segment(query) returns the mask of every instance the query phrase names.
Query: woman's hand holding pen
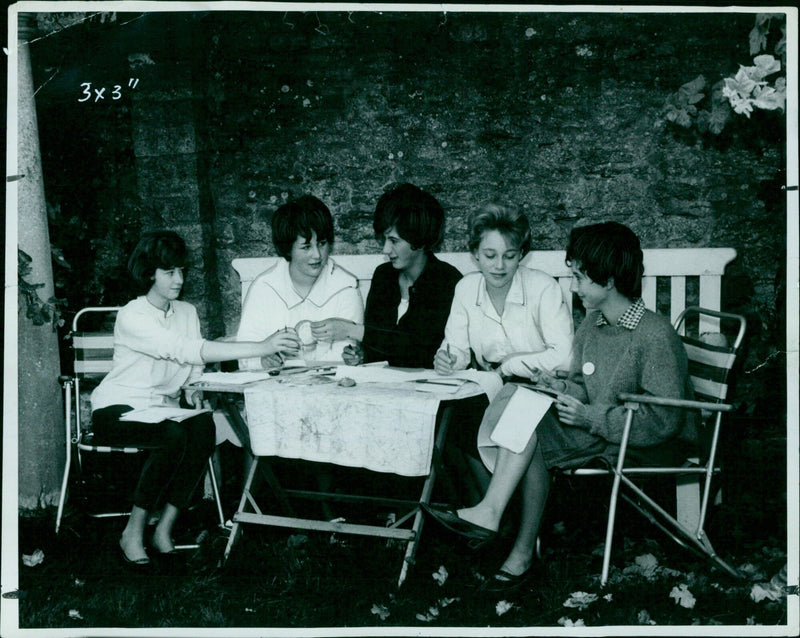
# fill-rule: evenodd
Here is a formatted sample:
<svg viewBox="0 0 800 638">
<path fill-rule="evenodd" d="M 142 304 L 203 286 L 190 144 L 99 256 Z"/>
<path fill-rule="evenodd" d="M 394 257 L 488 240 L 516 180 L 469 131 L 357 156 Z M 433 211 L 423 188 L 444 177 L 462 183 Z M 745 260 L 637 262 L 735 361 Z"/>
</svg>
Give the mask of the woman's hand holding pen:
<svg viewBox="0 0 800 638">
<path fill-rule="evenodd" d="M 457 361 L 456 356 L 450 352 L 450 347 L 448 343 L 446 349 L 440 349 L 436 354 L 433 362 L 434 370 L 441 375 L 451 375 L 454 371 L 454 367 Z"/>
<path fill-rule="evenodd" d="M 565 392 L 566 388 L 566 382 L 545 371 L 542 370 L 537 367 L 533 367 L 522 361 L 523 366 L 529 371 L 529 376 L 534 384 L 542 385 L 555 391 L 561 393 Z"/>
<path fill-rule="evenodd" d="M 347 344 L 342 351 L 342 356 L 344 363 L 351 366 L 360 365 L 364 360 L 364 349 L 358 344 Z"/>
</svg>

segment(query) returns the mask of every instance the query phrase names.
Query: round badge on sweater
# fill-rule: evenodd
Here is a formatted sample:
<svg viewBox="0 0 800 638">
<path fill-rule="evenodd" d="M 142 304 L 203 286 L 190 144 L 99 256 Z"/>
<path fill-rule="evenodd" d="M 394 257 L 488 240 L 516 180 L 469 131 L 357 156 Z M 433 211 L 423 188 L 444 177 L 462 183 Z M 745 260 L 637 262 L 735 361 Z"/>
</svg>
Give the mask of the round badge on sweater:
<svg viewBox="0 0 800 638">
<path fill-rule="evenodd" d="M 593 374 L 595 370 L 595 365 L 591 362 L 587 362 L 583 364 L 582 370 L 583 374 L 588 376 Z"/>
</svg>

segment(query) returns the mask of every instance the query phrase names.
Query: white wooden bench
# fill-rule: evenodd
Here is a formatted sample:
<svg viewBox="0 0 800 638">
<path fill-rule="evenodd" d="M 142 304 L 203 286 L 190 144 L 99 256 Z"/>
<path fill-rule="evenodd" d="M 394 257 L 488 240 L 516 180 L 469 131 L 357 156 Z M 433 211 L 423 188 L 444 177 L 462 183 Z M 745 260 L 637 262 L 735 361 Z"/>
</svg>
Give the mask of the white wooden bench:
<svg viewBox="0 0 800 638">
<path fill-rule="evenodd" d="M 686 306 L 692 304 L 714 310 L 720 310 L 721 294 L 721 279 L 726 265 L 736 257 L 736 251 L 732 248 L 673 248 L 644 250 L 645 275 L 643 281 L 643 300 L 649 309 L 669 308 L 669 318 L 673 323 Z M 565 251 L 531 251 L 523 260 L 522 264 L 544 271 L 557 279 L 564 290 L 569 291 L 571 275 L 565 263 Z M 387 259 L 381 254 L 351 255 L 334 255 L 335 261 L 358 278 L 360 290 L 365 302 L 375 268 Z M 243 301 L 252 280 L 272 265 L 279 257 L 234 258 L 232 265 L 240 277 Z M 436 256 L 453 265 L 465 274 L 478 269 L 468 252 L 455 253 L 441 253 Z M 699 278 L 698 297 L 687 302 L 687 278 Z M 718 320 L 706 319 L 700 326 L 700 332 L 714 332 L 719 330 Z M 658 278 L 664 278 L 664 284 L 658 286 Z M 572 304 L 572 296 L 567 294 L 568 303 Z"/>
</svg>

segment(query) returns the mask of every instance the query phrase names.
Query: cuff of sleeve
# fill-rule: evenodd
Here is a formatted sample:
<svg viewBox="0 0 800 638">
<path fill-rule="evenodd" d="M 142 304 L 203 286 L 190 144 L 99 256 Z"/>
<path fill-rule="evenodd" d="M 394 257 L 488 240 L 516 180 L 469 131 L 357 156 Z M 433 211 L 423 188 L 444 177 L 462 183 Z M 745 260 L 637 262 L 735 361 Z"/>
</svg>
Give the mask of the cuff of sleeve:
<svg viewBox="0 0 800 638">
<path fill-rule="evenodd" d="M 586 405 L 586 417 L 589 423 L 588 429 L 591 434 L 605 438 L 606 438 L 607 425 L 606 410 L 605 406 L 591 405 Z"/>
<path fill-rule="evenodd" d="M 187 346 L 186 361 L 193 365 L 204 366 L 204 362 L 202 358 L 202 349 L 205 339 L 200 338 L 188 342 Z"/>
</svg>

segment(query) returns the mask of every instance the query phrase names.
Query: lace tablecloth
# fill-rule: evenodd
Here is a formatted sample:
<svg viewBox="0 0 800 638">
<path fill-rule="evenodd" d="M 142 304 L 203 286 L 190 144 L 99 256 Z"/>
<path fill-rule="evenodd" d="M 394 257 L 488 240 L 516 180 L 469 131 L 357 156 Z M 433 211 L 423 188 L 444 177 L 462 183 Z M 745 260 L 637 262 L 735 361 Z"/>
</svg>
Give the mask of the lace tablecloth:
<svg viewBox="0 0 800 638">
<path fill-rule="evenodd" d="M 260 456 L 276 456 L 331 463 L 408 476 L 426 476 L 430 471 L 436 420 L 440 397 L 406 388 L 381 384 L 359 384 L 354 387 L 341 387 L 334 383 L 311 385 L 265 382 L 247 388 L 244 392 L 247 420 L 253 454 Z M 476 386 L 470 395 L 482 392 Z"/>
</svg>

